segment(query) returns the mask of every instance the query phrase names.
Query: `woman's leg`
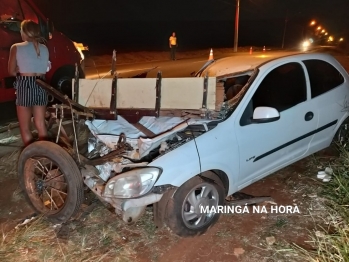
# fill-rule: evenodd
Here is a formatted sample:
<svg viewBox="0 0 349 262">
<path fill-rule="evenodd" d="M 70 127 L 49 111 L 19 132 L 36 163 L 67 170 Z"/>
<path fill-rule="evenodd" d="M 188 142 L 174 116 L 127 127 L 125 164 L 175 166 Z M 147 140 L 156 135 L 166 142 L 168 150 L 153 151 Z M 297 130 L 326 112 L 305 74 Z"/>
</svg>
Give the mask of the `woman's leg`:
<svg viewBox="0 0 349 262">
<path fill-rule="evenodd" d="M 48 135 L 45 121 L 46 110 L 46 106 L 33 106 L 33 110 L 34 120 L 35 125 L 38 132 L 39 140 L 47 140 Z"/>
<path fill-rule="evenodd" d="M 33 143 L 33 137 L 30 128 L 31 125 L 32 109 L 31 107 L 17 106 L 17 115 L 19 123 L 21 136 L 23 142 L 25 146 L 29 145 L 32 141 Z"/>
</svg>

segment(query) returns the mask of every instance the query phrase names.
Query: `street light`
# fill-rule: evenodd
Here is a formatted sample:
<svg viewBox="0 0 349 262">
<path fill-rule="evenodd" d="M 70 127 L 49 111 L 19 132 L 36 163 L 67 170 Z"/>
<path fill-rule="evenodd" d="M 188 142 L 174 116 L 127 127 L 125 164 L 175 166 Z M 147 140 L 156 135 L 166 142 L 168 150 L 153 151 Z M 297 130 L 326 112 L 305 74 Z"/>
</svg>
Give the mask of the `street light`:
<svg viewBox="0 0 349 262">
<path fill-rule="evenodd" d="M 316 21 L 314 20 L 312 20 L 310 24 L 310 26 L 312 26 L 316 24 Z"/>
<path fill-rule="evenodd" d="M 284 49 L 284 45 L 286 32 L 287 25 L 288 19 L 286 15 L 284 29 L 282 43 L 282 49 Z"/>
<path fill-rule="evenodd" d="M 297 12 L 292 14 L 291 16 L 289 14 L 289 10 L 286 10 L 286 14 L 284 26 L 282 41 L 282 45 L 281 48 L 284 49 L 285 39 L 287 27 L 287 24 L 289 20 L 293 19 L 292 17 L 296 17 L 295 16 L 301 13 L 300 11 Z M 301 26 L 302 30 L 302 38 L 304 34 L 304 28 L 305 27 Z M 288 18 L 290 17 L 291 17 L 292 18 Z"/>
<path fill-rule="evenodd" d="M 234 52 L 237 52 L 238 42 L 238 37 L 239 21 L 239 12 L 240 0 L 236 0 L 236 11 L 235 24 L 235 28 L 234 45 Z"/>
</svg>

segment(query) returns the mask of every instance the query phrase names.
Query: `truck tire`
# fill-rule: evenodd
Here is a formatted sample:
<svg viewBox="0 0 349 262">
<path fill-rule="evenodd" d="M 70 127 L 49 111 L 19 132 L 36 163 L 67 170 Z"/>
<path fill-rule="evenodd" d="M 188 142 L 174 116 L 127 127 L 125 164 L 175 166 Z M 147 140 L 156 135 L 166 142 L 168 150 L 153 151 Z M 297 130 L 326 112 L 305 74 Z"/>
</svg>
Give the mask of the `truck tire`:
<svg viewBox="0 0 349 262">
<path fill-rule="evenodd" d="M 45 215 L 52 223 L 63 223 L 67 221 L 77 213 L 83 201 L 84 196 L 83 183 L 80 171 L 72 157 L 61 147 L 54 143 L 45 141 L 39 141 L 31 144 L 24 149 L 19 157 L 18 168 L 19 183 L 24 193 L 25 197 L 32 206 L 37 212 Z"/>
<path fill-rule="evenodd" d="M 179 236 L 191 236 L 200 235 L 207 231 L 219 218 L 219 212 L 211 212 L 203 213 L 200 209 L 201 207 L 211 209 L 213 206 L 216 210 L 219 205 L 223 205 L 224 201 L 224 188 L 217 183 L 197 176 L 189 180 L 177 189 L 173 196 L 169 201 L 166 208 L 166 213 L 165 222 L 170 229 Z"/>
<path fill-rule="evenodd" d="M 58 69 L 54 74 L 51 81 L 51 85 L 59 91 L 65 95 L 67 95 L 71 100 L 72 98 L 72 80 L 75 76 L 75 70 L 74 66 L 66 66 Z M 79 69 L 79 78 L 85 78 L 85 75 L 80 66 Z"/>
<path fill-rule="evenodd" d="M 66 95 L 70 98 L 72 98 L 72 80 L 74 77 L 74 73 L 75 73 L 73 65 L 68 67 L 66 67 L 58 69 L 55 73 L 53 77 L 51 82 L 52 86 L 62 93 Z"/>
</svg>

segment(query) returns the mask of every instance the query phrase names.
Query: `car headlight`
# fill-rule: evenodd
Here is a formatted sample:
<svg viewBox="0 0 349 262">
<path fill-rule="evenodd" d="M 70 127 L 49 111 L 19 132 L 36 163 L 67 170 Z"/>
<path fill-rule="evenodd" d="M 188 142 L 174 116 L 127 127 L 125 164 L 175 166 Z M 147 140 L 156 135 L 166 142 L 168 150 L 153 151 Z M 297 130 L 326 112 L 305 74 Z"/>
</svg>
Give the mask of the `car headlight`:
<svg viewBox="0 0 349 262">
<path fill-rule="evenodd" d="M 123 174 L 117 176 L 109 180 L 106 186 L 103 194 L 105 197 L 126 198 L 133 198 L 141 196 L 147 193 L 151 190 L 161 173 L 161 169 L 154 167 L 147 167 L 145 168 L 141 168 L 132 170 Z"/>
<path fill-rule="evenodd" d="M 85 57 L 83 52 L 81 51 L 85 50 L 89 50 L 88 47 L 89 46 L 85 46 L 81 43 L 73 42 L 75 47 L 79 53 L 81 57 L 81 60 L 84 60 Z"/>
<path fill-rule="evenodd" d="M 303 48 L 306 48 L 310 46 L 310 42 L 308 41 L 304 41 L 302 44 Z"/>
</svg>

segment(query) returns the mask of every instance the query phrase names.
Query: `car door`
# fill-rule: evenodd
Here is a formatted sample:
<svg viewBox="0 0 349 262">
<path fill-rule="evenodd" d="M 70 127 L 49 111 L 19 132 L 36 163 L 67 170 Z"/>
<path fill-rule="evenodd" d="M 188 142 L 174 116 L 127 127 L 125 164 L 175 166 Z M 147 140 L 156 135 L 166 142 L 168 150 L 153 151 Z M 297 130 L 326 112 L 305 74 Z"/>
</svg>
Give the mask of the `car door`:
<svg viewBox="0 0 349 262">
<path fill-rule="evenodd" d="M 327 57 L 328 62 L 320 59 L 311 59 L 303 60 L 308 73 L 311 91 L 311 97 L 318 108 L 319 112 L 319 125 L 318 132 L 315 134 L 313 143 L 314 145 L 314 150 L 318 150 L 328 146 L 331 142 L 335 132 L 336 125 L 340 123 L 347 114 L 349 102 L 348 91 L 348 83 L 343 76 L 345 72 L 341 73 L 341 69 L 336 61 L 331 57 Z"/>
<path fill-rule="evenodd" d="M 240 159 L 240 188 L 241 188 L 271 173 L 306 154 L 313 136 L 313 131 L 317 128 L 318 120 L 318 113 L 314 102 L 309 99 L 309 88 L 307 84 L 304 65 L 296 61 L 292 62 L 288 62 L 280 63 L 273 66 L 267 64 L 261 67 L 258 76 L 252 85 L 246 98 L 241 105 L 241 116 L 235 123 L 235 127 L 237 139 L 239 145 Z M 251 120 L 254 109 L 263 106 L 271 107 L 278 110 L 280 114 L 280 118 L 276 121 L 265 123 L 253 123 Z"/>
</svg>

